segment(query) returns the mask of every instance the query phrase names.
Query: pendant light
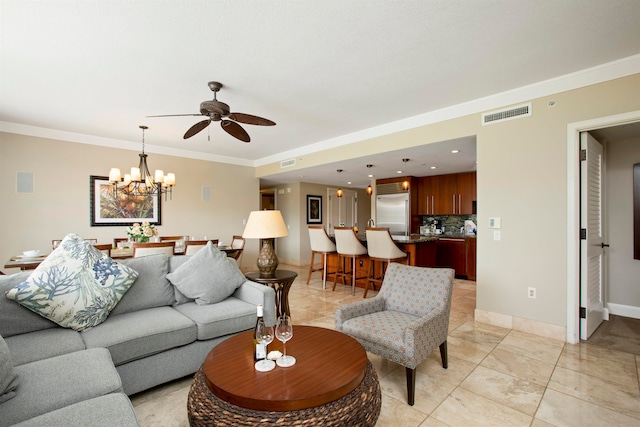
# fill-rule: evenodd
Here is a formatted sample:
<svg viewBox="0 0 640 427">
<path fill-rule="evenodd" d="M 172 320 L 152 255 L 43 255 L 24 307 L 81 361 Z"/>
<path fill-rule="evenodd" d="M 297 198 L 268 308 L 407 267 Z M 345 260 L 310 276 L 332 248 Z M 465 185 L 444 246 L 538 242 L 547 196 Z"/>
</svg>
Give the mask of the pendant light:
<svg viewBox="0 0 640 427">
<path fill-rule="evenodd" d="M 343 191 L 340 185 L 336 193 L 337 197 L 340 198 L 343 196 Z M 338 169 L 337 171 L 340 178 L 340 173 L 344 171 L 342 169 Z"/>
<path fill-rule="evenodd" d="M 371 196 L 373 193 L 373 189 L 370 183 L 367 187 L 366 191 L 367 195 Z M 372 164 L 368 164 L 365 166 L 369 169 L 373 166 Z M 369 175 L 370 179 L 372 176 L 370 173 Z"/>
<path fill-rule="evenodd" d="M 404 180 L 402 183 L 402 187 L 403 191 L 408 191 L 409 187 L 409 182 L 408 180 Z M 402 161 L 406 164 L 410 159 L 408 158 L 403 158 Z"/>
</svg>

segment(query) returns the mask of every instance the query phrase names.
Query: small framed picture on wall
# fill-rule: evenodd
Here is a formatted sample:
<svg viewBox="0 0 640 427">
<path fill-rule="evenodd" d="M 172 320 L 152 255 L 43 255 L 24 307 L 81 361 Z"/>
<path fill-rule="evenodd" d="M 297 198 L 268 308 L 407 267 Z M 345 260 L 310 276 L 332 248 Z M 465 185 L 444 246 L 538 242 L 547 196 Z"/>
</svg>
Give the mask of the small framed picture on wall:
<svg viewBox="0 0 640 427">
<path fill-rule="evenodd" d="M 322 224 L 322 196 L 316 195 L 307 195 L 307 224 Z"/>
</svg>

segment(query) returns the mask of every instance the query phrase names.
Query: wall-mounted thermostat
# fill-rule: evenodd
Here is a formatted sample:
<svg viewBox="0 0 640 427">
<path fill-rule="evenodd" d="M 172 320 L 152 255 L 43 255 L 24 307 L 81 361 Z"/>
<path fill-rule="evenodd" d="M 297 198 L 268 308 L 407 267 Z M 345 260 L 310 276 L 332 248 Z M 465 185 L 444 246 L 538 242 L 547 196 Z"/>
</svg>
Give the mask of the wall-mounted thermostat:
<svg viewBox="0 0 640 427">
<path fill-rule="evenodd" d="M 501 219 L 499 218 L 489 218 L 489 228 L 493 228 L 497 229 L 501 228 Z"/>
</svg>

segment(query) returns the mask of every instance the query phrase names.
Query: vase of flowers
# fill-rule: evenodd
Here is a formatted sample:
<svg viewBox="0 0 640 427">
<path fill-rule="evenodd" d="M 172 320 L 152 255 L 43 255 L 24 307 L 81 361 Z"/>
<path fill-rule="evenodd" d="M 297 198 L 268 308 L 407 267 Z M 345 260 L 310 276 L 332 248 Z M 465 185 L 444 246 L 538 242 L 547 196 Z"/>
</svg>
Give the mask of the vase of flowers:
<svg viewBox="0 0 640 427">
<path fill-rule="evenodd" d="M 148 242 L 151 237 L 158 235 L 158 230 L 152 225 L 148 222 L 144 222 L 141 224 L 135 223 L 127 228 L 127 234 L 132 241 L 139 242 Z"/>
</svg>

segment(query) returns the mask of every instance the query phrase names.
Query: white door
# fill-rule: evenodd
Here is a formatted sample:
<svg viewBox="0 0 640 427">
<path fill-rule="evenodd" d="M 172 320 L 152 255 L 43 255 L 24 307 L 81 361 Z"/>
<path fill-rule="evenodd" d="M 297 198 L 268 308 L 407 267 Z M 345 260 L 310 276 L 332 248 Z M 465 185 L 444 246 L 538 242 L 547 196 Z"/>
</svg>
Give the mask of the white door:
<svg viewBox="0 0 640 427">
<path fill-rule="evenodd" d="M 580 136 L 581 142 L 581 150 L 586 150 L 586 158 L 582 155 L 581 168 L 581 231 L 580 260 L 580 313 L 580 336 L 581 340 L 587 340 L 603 320 L 604 308 L 604 259 L 602 207 L 603 192 L 603 149 L 601 144 L 586 132 L 582 132 Z"/>
</svg>

